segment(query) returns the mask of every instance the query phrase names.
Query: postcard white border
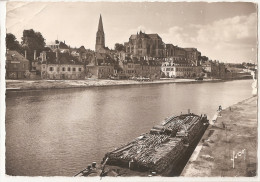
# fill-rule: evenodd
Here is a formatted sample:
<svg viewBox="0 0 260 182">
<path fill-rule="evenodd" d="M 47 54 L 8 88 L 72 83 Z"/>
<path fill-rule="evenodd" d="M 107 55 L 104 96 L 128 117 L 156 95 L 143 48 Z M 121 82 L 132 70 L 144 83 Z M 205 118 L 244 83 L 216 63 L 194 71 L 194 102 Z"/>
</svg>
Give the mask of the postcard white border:
<svg viewBox="0 0 260 182">
<path fill-rule="evenodd" d="M 12 0 L 6 1 L 0 0 L 0 28 L 1 38 L 0 42 L 1 46 L 0 55 L 1 60 L 0 65 L 0 72 L 1 70 L 0 79 L 0 120 L 1 118 L 0 127 L 0 181 L 13 182 L 17 181 L 18 182 L 24 181 L 25 182 L 41 182 L 52 181 L 56 182 L 73 181 L 79 182 L 94 181 L 100 181 L 100 177 L 83 177 L 79 178 L 71 177 L 19 177 L 9 176 L 5 174 L 5 89 L 5 43 L 6 27 L 5 29 L 6 11 L 6 2 L 12 2 L 16 1 L 23 2 L 36 2 L 32 0 Z M 175 181 L 192 182 L 199 182 L 203 181 L 212 182 L 218 182 L 222 181 L 229 182 L 235 182 L 239 181 L 244 182 L 253 182 L 260 181 L 259 174 L 259 149 L 258 151 L 258 162 L 257 177 L 198 177 L 194 178 L 186 177 L 127 177 L 119 177 L 115 178 L 109 177 L 102 178 L 102 181 L 107 181 L 112 182 L 116 181 L 139 182 L 149 181 L 154 182 L 171 182 Z M 199 1 L 191 0 L 187 1 L 179 0 L 172 1 L 166 0 L 148 1 L 126 0 L 99 0 L 95 1 L 91 0 L 39 0 L 38 2 L 249 2 L 258 3 L 258 1 L 253 1 L 241 0 L 237 1 L 233 0 L 229 1 L 224 0 L 218 1 Z M 258 133 L 258 147 L 259 145 L 259 138 L 260 134 Z M 259 7 L 257 11 L 259 15 Z M 259 34 L 259 27 L 258 29 L 258 36 Z M 258 130 L 259 132 L 259 123 L 258 125 Z M 259 25 L 259 19 L 258 21 L 258 27 Z M 258 113 L 258 119 L 260 114 Z M 259 52 L 259 46 L 258 49 Z"/>
</svg>

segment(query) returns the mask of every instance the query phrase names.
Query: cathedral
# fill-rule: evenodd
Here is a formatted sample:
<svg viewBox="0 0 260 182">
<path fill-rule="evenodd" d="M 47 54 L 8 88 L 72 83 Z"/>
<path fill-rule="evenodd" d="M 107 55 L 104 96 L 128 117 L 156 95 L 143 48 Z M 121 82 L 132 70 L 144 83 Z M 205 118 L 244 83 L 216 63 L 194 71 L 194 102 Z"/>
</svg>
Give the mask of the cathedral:
<svg viewBox="0 0 260 182">
<path fill-rule="evenodd" d="M 131 35 L 129 39 L 129 42 L 127 42 L 124 44 L 126 48 L 126 53 L 131 54 L 138 57 L 142 57 L 146 56 L 153 57 L 161 58 L 164 57 L 165 53 L 165 45 L 161 38 L 158 34 L 146 34 L 141 31 L 135 35 Z"/>
</svg>

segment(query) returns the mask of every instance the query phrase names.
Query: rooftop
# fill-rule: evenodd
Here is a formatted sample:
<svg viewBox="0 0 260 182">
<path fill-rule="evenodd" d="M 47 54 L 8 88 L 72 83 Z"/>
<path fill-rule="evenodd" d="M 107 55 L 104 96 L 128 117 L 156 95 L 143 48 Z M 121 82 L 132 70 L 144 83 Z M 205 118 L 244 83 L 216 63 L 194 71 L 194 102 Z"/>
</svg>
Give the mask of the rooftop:
<svg viewBox="0 0 260 182">
<path fill-rule="evenodd" d="M 77 58 L 74 57 L 68 53 L 58 53 L 58 61 L 56 57 L 56 52 L 46 52 L 46 57 L 48 65 L 49 64 L 74 64 L 81 65 L 84 63 L 79 62 Z M 42 62 L 45 63 L 47 62 Z"/>
<path fill-rule="evenodd" d="M 25 62 L 29 62 L 29 60 L 27 59 L 21 54 L 16 51 L 12 50 L 7 50 L 6 55 L 6 61 L 16 61 Z"/>
</svg>

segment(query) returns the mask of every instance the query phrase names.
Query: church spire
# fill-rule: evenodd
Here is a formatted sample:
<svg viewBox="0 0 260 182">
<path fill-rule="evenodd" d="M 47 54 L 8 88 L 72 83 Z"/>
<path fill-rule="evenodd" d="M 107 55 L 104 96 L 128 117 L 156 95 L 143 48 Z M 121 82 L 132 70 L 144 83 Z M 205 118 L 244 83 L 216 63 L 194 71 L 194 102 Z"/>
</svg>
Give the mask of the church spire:
<svg viewBox="0 0 260 182">
<path fill-rule="evenodd" d="M 100 17 L 98 26 L 98 30 L 96 34 L 96 44 L 95 48 L 96 52 L 98 52 L 102 51 L 105 47 L 105 36 L 103 28 L 102 17 L 100 13 Z"/>
<path fill-rule="evenodd" d="M 98 32 L 104 32 L 103 28 L 102 17 L 100 13 L 99 23 L 98 28 Z"/>
</svg>

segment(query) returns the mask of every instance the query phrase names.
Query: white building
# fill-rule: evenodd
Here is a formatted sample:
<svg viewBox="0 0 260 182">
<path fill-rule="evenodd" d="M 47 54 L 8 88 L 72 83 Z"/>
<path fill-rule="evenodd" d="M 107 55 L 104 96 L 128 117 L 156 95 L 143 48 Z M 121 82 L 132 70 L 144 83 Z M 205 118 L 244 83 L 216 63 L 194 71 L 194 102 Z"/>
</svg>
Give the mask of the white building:
<svg viewBox="0 0 260 182">
<path fill-rule="evenodd" d="M 84 79 L 84 65 L 76 64 L 42 64 L 41 71 L 41 75 L 43 79 Z"/>
<path fill-rule="evenodd" d="M 85 72 L 84 65 L 84 64 L 75 59 L 75 58 L 68 53 L 59 53 L 58 50 L 55 54 L 55 52 L 42 52 L 40 56 L 41 68 L 41 75 L 42 79 L 84 79 L 85 75 L 84 70 Z"/>
<path fill-rule="evenodd" d="M 164 62 L 163 64 L 162 62 L 161 70 L 167 78 L 168 77 L 175 78 L 173 77 L 187 78 L 196 77 L 197 75 L 197 71 L 196 67 L 191 64 L 182 64 L 171 62 Z"/>
<path fill-rule="evenodd" d="M 56 51 L 58 49 L 60 53 L 69 53 L 70 51 L 70 49 L 68 45 L 67 46 L 64 40 L 64 42 L 57 40 L 54 41 L 56 42 L 51 42 L 46 45 L 45 47 L 49 47 L 52 51 Z"/>
</svg>

